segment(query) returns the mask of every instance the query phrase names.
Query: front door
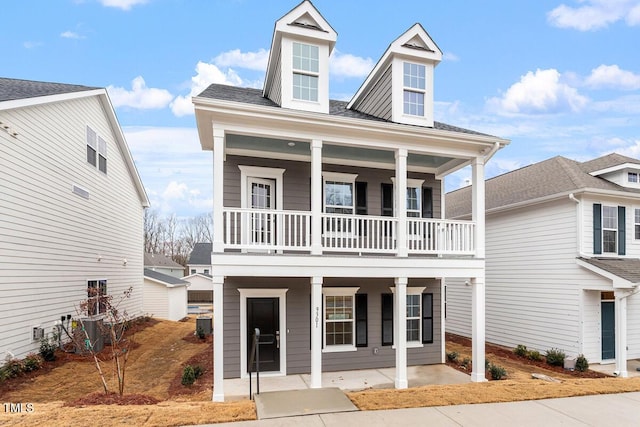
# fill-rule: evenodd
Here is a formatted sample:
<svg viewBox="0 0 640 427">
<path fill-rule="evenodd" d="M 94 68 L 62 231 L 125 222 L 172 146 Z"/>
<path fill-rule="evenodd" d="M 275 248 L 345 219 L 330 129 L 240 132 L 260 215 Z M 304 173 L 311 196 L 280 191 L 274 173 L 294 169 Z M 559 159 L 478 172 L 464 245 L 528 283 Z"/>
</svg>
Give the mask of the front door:
<svg viewBox="0 0 640 427">
<path fill-rule="evenodd" d="M 601 320 L 602 342 L 602 360 L 615 359 L 615 301 L 601 301 Z"/>
<path fill-rule="evenodd" d="M 275 216 L 273 212 L 275 201 L 275 181 L 270 179 L 255 178 L 253 177 L 248 179 L 248 184 L 249 188 L 248 195 L 248 206 L 252 209 L 258 210 L 264 212 L 252 212 L 249 216 L 249 226 L 250 240 L 252 244 L 263 245 L 275 244 Z"/>
<path fill-rule="evenodd" d="M 279 314 L 279 298 L 270 298 L 247 298 L 247 361 L 251 360 L 251 353 L 253 346 L 254 332 L 257 327 L 260 331 L 259 351 L 260 367 L 260 371 L 280 371 L 280 337 Z M 252 371 L 256 370 L 255 361 L 252 367 Z"/>
</svg>

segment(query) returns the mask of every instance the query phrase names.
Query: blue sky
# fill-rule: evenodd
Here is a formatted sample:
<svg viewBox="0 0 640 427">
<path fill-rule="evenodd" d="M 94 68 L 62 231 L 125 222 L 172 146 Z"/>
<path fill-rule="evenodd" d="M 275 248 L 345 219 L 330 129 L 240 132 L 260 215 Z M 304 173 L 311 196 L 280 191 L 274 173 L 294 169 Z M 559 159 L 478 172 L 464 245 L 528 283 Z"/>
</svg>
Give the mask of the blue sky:
<svg viewBox="0 0 640 427">
<path fill-rule="evenodd" d="M 583 161 L 614 151 L 640 159 L 640 14 L 639 0 L 547 0 L 470 2 L 461 0 L 431 1 L 314 0 L 314 4 L 339 34 L 331 65 L 330 97 L 348 101 L 390 43 L 412 25 L 420 21 L 445 54 L 435 73 L 436 120 L 510 139 L 512 144 L 498 153 L 487 166 L 487 178 L 557 155 Z M 211 152 L 201 152 L 190 99 L 212 82 L 261 88 L 274 22 L 298 4 L 301 0 L 189 0 L 27 0 L 4 2 L 0 30 L 0 75 L 6 77 L 80 84 L 107 88 L 154 209 L 161 213 L 191 216 L 209 212 L 212 205 Z M 470 174 L 464 170 L 447 179 L 447 189 L 458 188 Z"/>
</svg>

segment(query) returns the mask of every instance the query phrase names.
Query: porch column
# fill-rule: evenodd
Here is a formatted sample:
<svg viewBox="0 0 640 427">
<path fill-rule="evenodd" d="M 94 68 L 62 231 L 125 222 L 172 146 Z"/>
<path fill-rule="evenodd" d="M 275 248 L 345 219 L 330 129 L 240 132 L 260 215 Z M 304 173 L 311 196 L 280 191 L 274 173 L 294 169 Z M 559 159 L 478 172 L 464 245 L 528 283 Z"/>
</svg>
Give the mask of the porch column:
<svg viewBox="0 0 640 427">
<path fill-rule="evenodd" d="M 405 277 L 399 277 L 395 279 L 395 303 L 394 312 L 396 313 L 394 327 L 394 336 L 396 360 L 395 389 L 405 389 L 408 387 L 407 372 L 406 323 L 406 296 L 408 279 Z"/>
<path fill-rule="evenodd" d="M 213 128 L 213 135 L 214 145 L 213 152 L 213 232 L 212 253 L 220 253 L 224 252 L 224 219 L 223 214 L 224 200 L 224 176 L 223 172 L 224 164 L 224 129 Z"/>
<path fill-rule="evenodd" d="M 619 377 L 626 378 L 628 377 L 627 364 L 627 298 L 629 295 L 628 291 L 614 290 L 615 302 L 615 357 L 616 369 Z"/>
<path fill-rule="evenodd" d="M 396 150 L 395 155 L 396 162 L 395 169 L 396 182 L 395 197 L 395 215 L 398 221 L 397 236 L 397 257 L 408 257 L 407 236 L 407 217 L 406 212 L 407 198 L 407 159 L 408 153 L 406 149 L 401 148 Z"/>
<path fill-rule="evenodd" d="M 485 258 L 485 188 L 484 161 L 484 157 L 477 157 L 472 162 L 472 219 L 475 224 L 474 233 L 474 240 L 476 249 L 475 254 L 475 258 Z"/>
<path fill-rule="evenodd" d="M 224 355 L 223 332 L 223 294 L 224 276 L 213 276 L 212 280 L 213 286 L 213 347 L 213 364 L 214 368 L 213 401 L 220 402 L 224 402 L 224 388 L 223 383 L 224 375 Z"/>
<path fill-rule="evenodd" d="M 321 241 L 322 225 L 322 140 L 312 140 L 311 145 L 311 255 L 322 255 L 322 245 Z"/>
<path fill-rule="evenodd" d="M 471 278 L 472 294 L 472 369 L 471 378 L 472 382 L 482 382 L 486 381 L 485 374 L 485 284 L 484 277 Z"/>
<path fill-rule="evenodd" d="M 323 323 L 322 302 L 322 291 L 323 277 L 311 277 L 311 313 L 310 317 L 311 325 L 311 388 L 322 388 L 322 327 Z"/>
</svg>

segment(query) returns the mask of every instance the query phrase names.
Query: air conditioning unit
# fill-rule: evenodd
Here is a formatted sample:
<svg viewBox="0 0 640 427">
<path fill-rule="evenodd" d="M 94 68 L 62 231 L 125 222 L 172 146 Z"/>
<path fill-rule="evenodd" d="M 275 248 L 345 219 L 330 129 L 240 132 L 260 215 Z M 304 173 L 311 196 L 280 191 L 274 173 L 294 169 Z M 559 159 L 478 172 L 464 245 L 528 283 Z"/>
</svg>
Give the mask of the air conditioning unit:
<svg viewBox="0 0 640 427">
<path fill-rule="evenodd" d="M 33 327 L 32 332 L 32 338 L 34 341 L 38 341 L 44 338 L 44 328 L 38 327 Z"/>
</svg>

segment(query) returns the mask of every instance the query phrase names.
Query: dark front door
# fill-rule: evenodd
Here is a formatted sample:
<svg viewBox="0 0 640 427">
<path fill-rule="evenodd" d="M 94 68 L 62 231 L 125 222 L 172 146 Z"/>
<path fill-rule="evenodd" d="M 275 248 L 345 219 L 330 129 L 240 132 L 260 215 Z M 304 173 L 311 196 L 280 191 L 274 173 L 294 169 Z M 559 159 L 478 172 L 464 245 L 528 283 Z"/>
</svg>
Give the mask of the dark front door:
<svg viewBox="0 0 640 427">
<path fill-rule="evenodd" d="M 247 352 L 248 350 L 247 360 L 250 360 L 253 344 L 254 332 L 257 327 L 260 331 L 259 355 L 260 363 L 260 371 L 280 371 L 280 349 L 279 306 L 279 298 L 247 298 Z M 256 371 L 255 361 L 251 370 Z"/>
<path fill-rule="evenodd" d="M 615 302 L 611 301 L 601 301 L 601 319 L 602 341 L 602 360 L 615 359 Z"/>
</svg>

